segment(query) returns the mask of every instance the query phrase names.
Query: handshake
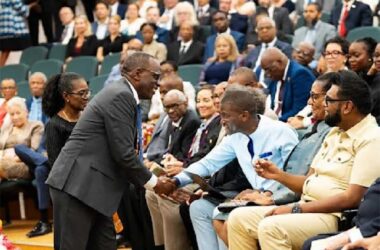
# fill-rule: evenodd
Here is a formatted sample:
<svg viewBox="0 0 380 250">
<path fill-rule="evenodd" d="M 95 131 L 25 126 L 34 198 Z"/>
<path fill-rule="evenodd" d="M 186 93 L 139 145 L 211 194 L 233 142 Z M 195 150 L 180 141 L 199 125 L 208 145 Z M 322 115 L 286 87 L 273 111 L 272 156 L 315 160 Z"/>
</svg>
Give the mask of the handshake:
<svg viewBox="0 0 380 250">
<path fill-rule="evenodd" d="M 174 180 L 164 176 L 162 176 L 158 178 L 158 180 L 156 186 L 153 188 L 155 193 L 159 195 L 165 195 L 167 196 L 174 192 L 177 188 L 177 186 Z"/>
</svg>

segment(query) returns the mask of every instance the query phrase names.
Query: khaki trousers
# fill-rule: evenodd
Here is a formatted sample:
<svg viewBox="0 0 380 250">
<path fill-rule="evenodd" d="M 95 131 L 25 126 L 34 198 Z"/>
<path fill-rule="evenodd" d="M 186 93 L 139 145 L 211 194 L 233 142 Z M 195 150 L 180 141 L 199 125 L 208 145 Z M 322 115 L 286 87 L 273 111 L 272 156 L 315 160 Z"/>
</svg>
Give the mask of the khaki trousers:
<svg viewBox="0 0 380 250">
<path fill-rule="evenodd" d="M 264 217 L 265 214 L 277 206 L 265 206 L 263 207 L 246 207 L 233 210 L 228 219 L 228 233 L 229 249 L 234 250 L 241 250 L 245 249 L 254 250 L 258 249 L 267 250 L 292 250 L 301 249 L 305 240 L 320 233 L 330 233 L 338 230 L 338 217 L 331 214 L 314 213 L 287 214 Z"/>
<path fill-rule="evenodd" d="M 146 197 L 147 205 L 149 209 L 152 221 L 155 246 L 165 245 L 165 250 L 184 250 L 191 249 L 189 239 L 188 239 L 186 230 L 179 212 L 179 204 L 173 202 L 162 198 L 151 191 L 146 190 Z M 196 186 L 190 185 L 184 189 L 190 190 L 194 190 Z"/>
</svg>

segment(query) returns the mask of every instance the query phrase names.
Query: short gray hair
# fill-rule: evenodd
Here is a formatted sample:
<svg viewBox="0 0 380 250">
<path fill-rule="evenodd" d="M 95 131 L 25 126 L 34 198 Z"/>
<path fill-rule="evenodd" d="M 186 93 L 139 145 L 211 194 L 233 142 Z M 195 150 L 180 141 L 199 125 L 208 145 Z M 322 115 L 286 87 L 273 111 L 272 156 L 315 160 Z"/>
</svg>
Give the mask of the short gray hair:
<svg viewBox="0 0 380 250">
<path fill-rule="evenodd" d="M 12 108 L 10 107 L 18 106 L 25 111 L 28 112 L 28 110 L 26 104 L 25 99 L 20 97 L 14 96 L 16 97 L 12 97 L 7 103 L 7 108 Z"/>
<path fill-rule="evenodd" d="M 30 75 L 29 80 L 33 77 L 37 76 L 38 77 L 42 78 L 43 82 L 45 83 L 47 82 L 47 78 L 45 74 L 41 72 L 34 72 L 34 73 Z"/>
<path fill-rule="evenodd" d="M 167 94 L 166 92 L 164 99 L 170 96 L 171 96 L 175 97 L 179 99 L 179 101 L 184 102 L 188 101 L 187 100 L 187 98 L 185 94 L 181 91 L 176 89 L 174 89 L 170 90 Z"/>
<path fill-rule="evenodd" d="M 253 116 L 259 114 L 263 114 L 265 107 L 265 96 L 261 90 L 253 88 L 243 86 L 234 84 L 227 88 L 220 103 L 229 103 L 233 105 L 237 109 L 242 112 L 246 111 Z"/>
</svg>

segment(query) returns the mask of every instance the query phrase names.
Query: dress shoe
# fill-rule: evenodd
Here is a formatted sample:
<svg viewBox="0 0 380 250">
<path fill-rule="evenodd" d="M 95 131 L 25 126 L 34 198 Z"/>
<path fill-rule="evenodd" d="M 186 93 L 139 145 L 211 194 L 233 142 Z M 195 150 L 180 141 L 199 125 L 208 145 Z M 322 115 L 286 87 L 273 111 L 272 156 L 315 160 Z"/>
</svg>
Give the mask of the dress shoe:
<svg viewBox="0 0 380 250">
<path fill-rule="evenodd" d="M 27 237 L 31 238 L 34 237 L 44 235 L 49 233 L 52 232 L 52 227 L 50 223 L 46 223 L 46 222 L 39 221 L 33 229 L 28 233 L 27 232 Z"/>
</svg>

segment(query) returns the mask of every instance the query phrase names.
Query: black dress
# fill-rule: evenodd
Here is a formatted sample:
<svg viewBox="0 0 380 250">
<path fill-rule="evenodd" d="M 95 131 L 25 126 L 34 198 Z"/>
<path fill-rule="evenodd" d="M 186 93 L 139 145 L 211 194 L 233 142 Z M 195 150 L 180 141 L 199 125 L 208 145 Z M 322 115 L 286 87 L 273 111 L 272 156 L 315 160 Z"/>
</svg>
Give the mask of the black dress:
<svg viewBox="0 0 380 250">
<path fill-rule="evenodd" d="M 85 40 L 81 48 L 79 48 L 79 49 L 75 47 L 77 41 L 77 37 L 71 38 L 67 46 L 67 51 L 66 58 L 68 57 L 87 56 L 96 56 L 98 45 L 99 47 L 99 42 L 94 34 L 89 36 L 85 37 Z"/>
<path fill-rule="evenodd" d="M 111 41 L 111 39 L 109 35 L 100 42 L 100 47 L 103 47 L 103 56 L 105 56 L 111 53 L 116 53 L 121 52 L 123 48 L 123 44 L 128 42 L 128 38 L 125 37 L 121 35 L 119 35 L 113 40 L 115 41 Z"/>
<path fill-rule="evenodd" d="M 47 149 L 49 165 L 52 167 L 60 152 L 70 135 L 73 129 L 77 122 L 69 122 L 57 115 L 55 115 L 50 119 L 46 125 L 45 129 L 46 143 L 46 149 Z"/>
</svg>

